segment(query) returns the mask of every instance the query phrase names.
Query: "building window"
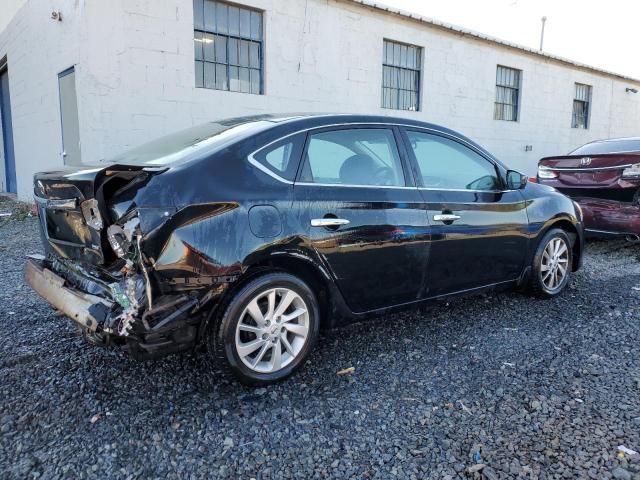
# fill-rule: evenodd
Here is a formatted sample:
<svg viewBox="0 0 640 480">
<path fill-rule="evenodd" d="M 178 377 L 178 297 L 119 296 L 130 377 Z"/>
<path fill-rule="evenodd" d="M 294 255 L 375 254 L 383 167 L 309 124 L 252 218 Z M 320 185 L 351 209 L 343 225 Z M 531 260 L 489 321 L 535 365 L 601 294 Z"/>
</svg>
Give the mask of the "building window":
<svg viewBox="0 0 640 480">
<path fill-rule="evenodd" d="M 420 47 L 384 40 L 383 67 L 382 94 L 382 107 L 392 109 L 418 111 L 420 106 L 420 81 L 422 49 Z"/>
<path fill-rule="evenodd" d="M 513 121 L 518 121 L 519 109 L 519 98 L 521 71 L 519 70 L 502 66 L 497 66 L 496 81 L 496 96 L 494 112 L 494 119 L 498 120 Z"/>
<path fill-rule="evenodd" d="M 577 83 L 575 85 L 575 94 L 573 103 L 572 124 L 572 128 L 578 128 L 587 129 L 589 120 L 589 109 L 591 97 L 591 86 Z"/>
<path fill-rule="evenodd" d="M 196 87 L 259 94 L 263 93 L 263 25 L 262 12 L 214 0 L 193 0 L 194 16 L 194 38 Z"/>
</svg>

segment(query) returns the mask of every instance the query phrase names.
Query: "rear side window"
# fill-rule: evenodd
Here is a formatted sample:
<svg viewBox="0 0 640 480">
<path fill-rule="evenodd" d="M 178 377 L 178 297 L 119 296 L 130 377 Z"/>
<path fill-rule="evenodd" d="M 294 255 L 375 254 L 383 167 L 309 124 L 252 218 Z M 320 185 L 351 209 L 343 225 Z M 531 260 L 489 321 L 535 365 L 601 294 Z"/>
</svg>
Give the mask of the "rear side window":
<svg viewBox="0 0 640 480">
<path fill-rule="evenodd" d="M 392 129 L 343 129 L 333 131 L 310 134 L 307 152 L 301 176 L 302 182 L 343 185 L 384 186 L 404 186 L 405 182 L 399 154 Z"/>
<path fill-rule="evenodd" d="M 278 176 L 290 181 L 293 181 L 296 175 L 299 161 L 304 145 L 305 134 L 298 134 L 286 138 L 266 147 L 252 156 L 260 165 Z"/>
<path fill-rule="evenodd" d="M 407 134 L 419 168 L 422 180 L 422 185 L 427 188 L 457 190 L 475 190 L 490 191 L 500 189 L 500 184 L 495 167 L 492 163 L 471 149 L 455 141 L 442 137 L 421 132 L 408 131 Z"/>
</svg>

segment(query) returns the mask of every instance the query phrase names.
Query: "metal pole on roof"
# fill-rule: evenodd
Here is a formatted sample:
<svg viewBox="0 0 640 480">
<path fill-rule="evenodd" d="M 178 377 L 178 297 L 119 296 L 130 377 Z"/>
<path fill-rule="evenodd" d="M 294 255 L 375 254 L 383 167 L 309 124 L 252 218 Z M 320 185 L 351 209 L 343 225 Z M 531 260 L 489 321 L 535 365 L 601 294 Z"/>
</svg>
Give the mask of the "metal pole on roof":
<svg viewBox="0 0 640 480">
<path fill-rule="evenodd" d="M 540 46 L 539 50 L 542 52 L 543 50 L 544 33 L 545 29 L 545 25 L 547 18 L 548 17 L 544 16 L 541 19 L 541 23 L 542 23 L 541 27 Z"/>
</svg>

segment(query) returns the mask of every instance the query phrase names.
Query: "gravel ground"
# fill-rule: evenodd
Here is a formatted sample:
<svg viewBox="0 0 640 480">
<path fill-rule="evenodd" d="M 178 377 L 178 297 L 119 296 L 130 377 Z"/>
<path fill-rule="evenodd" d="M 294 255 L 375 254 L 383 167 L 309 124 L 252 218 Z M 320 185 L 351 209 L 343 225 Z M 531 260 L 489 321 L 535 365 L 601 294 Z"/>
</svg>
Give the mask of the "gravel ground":
<svg viewBox="0 0 640 480">
<path fill-rule="evenodd" d="M 640 247 L 619 241 L 589 243 L 584 269 L 575 276 L 570 289 L 558 299 L 541 302 L 513 292 L 442 302 L 421 311 L 381 318 L 323 334 L 309 364 L 290 380 L 269 388 L 253 390 L 220 380 L 197 355 L 183 355 L 140 364 L 116 351 L 90 346 L 80 337 L 70 321 L 58 316 L 23 283 L 21 272 L 25 254 L 40 251 L 36 220 L 19 214 L 12 219 L 0 218 L 0 319 L 3 335 L 0 363 L 0 470 L 2 478 L 347 478 L 594 478 L 640 479 L 640 456 L 617 457 L 619 444 L 640 451 Z M 354 366 L 354 374 L 337 376 L 338 370 Z M 0 213 L 12 205 L 0 202 Z"/>
</svg>

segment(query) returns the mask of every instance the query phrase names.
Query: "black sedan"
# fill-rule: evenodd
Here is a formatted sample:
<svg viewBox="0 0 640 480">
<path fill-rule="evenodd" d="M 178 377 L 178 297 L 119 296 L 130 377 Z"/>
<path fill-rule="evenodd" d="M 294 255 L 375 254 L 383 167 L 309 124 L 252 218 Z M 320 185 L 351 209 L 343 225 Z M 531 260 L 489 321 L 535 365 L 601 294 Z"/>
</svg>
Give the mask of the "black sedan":
<svg viewBox="0 0 640 480">
<path fill-rule="evenodd" d="M 353 115 L 294 115 L 238 118 L 204 124 L 139 147 L 91 169 L 35 174 L 34 190 L 46 255 L 35 255 L 26 263 L 25 278 L 35 291 L 71 318 L 93 343 L 119 345 L 140 359 L 203 346 L 211 360 L 226 366 L 244 383 L 258 385 L 284 379 L 306 361 L 317 339 L 319 329 L 451 295 L 500 288 L 521 288 L 543 298 L 558 295 L 567 285 L 571 272 L 579 269 L 584 245 L 581 211 L 570 199 L 546 186 L 531 183 L 464 136 L 442 127 L 406 119 Z"/>
</svg>

